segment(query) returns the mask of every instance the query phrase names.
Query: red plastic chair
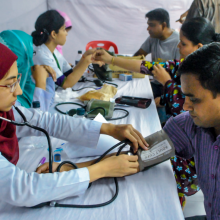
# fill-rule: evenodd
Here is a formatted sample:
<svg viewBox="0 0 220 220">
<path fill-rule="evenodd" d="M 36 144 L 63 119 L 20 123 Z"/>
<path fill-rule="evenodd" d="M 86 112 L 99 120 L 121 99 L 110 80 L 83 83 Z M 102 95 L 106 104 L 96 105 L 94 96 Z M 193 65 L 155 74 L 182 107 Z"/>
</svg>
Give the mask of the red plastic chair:
<svg viewBox="0 0 220 220">
<path fill-rule="evenodd" d="M 110 50 L 108 49 L 112 46 L 114 49 L 115 54 L 118 54 L 118 49 L 115 43 L 114 43 L 110 41 L 93 41 L 89 42 L 86 46 L 86 50 L 90 49 L 90 47 L 93 48 L 99 47 L 103 48 L 107 50 Z"/>
</svg>

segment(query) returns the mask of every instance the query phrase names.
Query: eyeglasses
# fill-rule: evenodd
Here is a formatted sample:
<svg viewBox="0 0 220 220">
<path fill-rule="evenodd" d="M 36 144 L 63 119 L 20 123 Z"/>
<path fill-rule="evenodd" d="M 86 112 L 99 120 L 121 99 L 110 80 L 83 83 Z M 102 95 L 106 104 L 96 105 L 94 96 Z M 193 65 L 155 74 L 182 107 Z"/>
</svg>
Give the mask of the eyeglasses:
<svg viewBox="0 0 220 220">
<path fill-rule="evenodd" d="M 13 84 L 9 85 L 0 85 L 0 87 L 5 87 L 10 88 L 10 92 L 13 93 L 16 89 L 18 84 L 20 84 L 22 74 L 19 73 L 18 75 L 17 82 L 16 80 Z"/>
</svg>

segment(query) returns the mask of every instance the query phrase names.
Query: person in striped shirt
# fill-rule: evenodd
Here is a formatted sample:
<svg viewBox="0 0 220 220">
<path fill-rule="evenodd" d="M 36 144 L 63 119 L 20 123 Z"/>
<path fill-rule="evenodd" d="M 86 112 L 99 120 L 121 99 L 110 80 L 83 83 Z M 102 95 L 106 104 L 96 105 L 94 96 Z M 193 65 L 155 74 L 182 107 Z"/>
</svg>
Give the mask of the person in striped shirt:
<svg viewBox="0 0 220 220">
<path fill-rule="evenodd" d="M 175 117 L 171 117 L 165 125 L 164 129 L 173 142 L 176 150 L 176 155 L 182 158 L 188 159 L 194 156 L 198 181 L 204 196 L 204 203 L 207 216 L 206 218 L 212 220 L 220 219 L 220 146 L 220 62 L 220 43 L 215 42 L 204 46 L 194 52 L 187 57 L 178 70 L 180 76 L 182 93 L 185 95 L 185 100 L 183 108 L 186 112 L 183 113 Z"/>
</svg>

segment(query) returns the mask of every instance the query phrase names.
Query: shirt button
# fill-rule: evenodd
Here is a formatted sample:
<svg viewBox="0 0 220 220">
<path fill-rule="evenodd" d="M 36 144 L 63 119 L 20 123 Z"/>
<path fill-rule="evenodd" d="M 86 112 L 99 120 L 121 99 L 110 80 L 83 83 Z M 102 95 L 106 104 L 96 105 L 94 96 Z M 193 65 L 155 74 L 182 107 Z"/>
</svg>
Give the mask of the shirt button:
<svg viewBox="0 0 220 220">
<path fill-rule="evenodd" d="M 208 204 L 211 209 L 211 203 Z"/>
<path fill-rule="evenodd" d="M 214 145 L 214 149 L 217 150 L 218 148 L 217 144 L 215 147 Z"/>
<path fill-rule="evenodd" d="M 212 173 L 211 178 L 214 179 L 215 177 L 214 173 L 213 175 Z"/>
</svg>

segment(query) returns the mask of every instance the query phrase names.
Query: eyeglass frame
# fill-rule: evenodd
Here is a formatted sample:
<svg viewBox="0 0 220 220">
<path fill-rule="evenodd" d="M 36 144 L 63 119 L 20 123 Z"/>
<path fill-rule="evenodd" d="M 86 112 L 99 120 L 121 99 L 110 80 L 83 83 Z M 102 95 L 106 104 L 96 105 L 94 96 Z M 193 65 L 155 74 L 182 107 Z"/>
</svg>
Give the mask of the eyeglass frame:
<svg viewBox="0 0 220 220">
<path fill-rule="evenodd" d="M 19 85 L 21 80 L 22 74 L 20 73 L 18 73 L 18 77 L 16 81 L 10 85 L 0 85 L 0 87 L 4 87 L 12 89 L 9 91 L 12 93 L 16 90 L 18 83 Z"/>
</svg>

